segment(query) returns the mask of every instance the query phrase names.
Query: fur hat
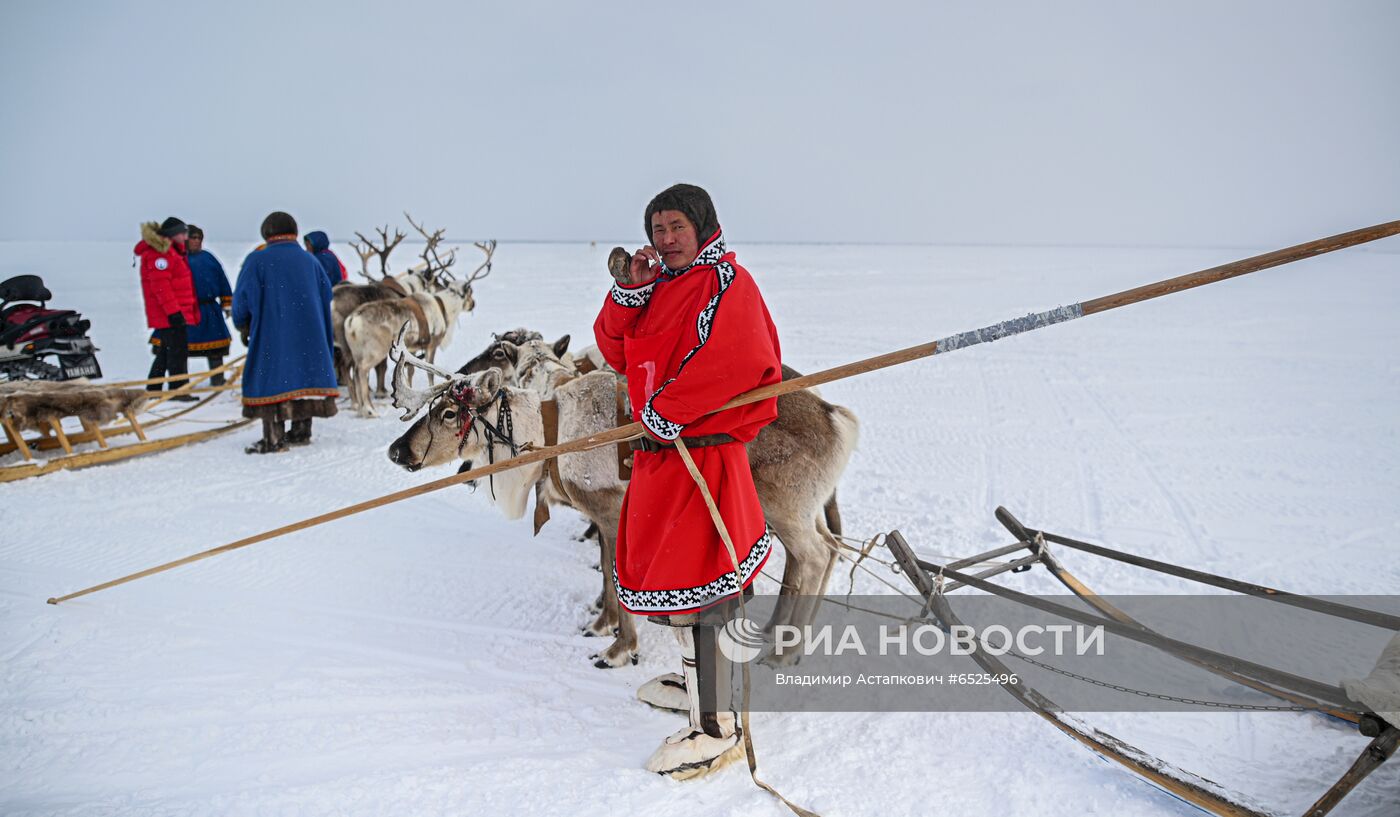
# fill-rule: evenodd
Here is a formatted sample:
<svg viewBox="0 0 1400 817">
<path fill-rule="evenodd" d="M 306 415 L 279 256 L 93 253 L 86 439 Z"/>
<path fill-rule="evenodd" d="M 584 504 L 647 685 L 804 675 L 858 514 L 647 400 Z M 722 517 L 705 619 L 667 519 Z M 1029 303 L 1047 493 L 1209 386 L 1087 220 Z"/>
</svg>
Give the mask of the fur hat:
<svg viewBox="0 0 1400 817">
<path fill-rule="evenodd" d="M 702 188 L 695 185 L 680 183 L 670 187 L 655 196 L 647 206 L 644 217 L 644 232 L 650 242 L 652 216 L 658 212 L 669 210 L 679 211 L 689 219 L 697 233 L 697 240 L 702 244 L 719 229 L 719 224 L 714 206 L 708 193 Z"/>
<path fill-rule="evenodd" d="M 260 232 L 263 239 L 267 240 L 274 236 L 297 236 L 298 228 L 296 221 L 290 214 L 280 211 L 275 211 L 267 216 L 262 223 Z"/>
<path fill-rule="evenodd" d="M 171 216 L 167 218 L 162 222 L 158 231 L 160 235 L 167 238 L 171 238 L 183 232 L 187 232 L 187 225 L 183 221 L 176 217 Z"/>
</svg>

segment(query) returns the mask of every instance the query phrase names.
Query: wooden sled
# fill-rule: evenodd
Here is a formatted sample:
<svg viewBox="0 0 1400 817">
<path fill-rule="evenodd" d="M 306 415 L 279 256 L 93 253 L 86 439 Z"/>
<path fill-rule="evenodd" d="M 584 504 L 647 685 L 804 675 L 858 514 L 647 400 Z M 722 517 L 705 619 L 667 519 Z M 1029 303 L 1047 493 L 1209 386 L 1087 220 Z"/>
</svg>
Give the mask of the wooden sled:
<svg viewBox="0 0 1400 817">
<path fill-rule="evenodd" d="M 250 419 L 240 419 L 212 429 L 176 436 L 142 441 L 120 446 L 101 448 L 94 451 L 76 453 L 41 461 L 36 461 L 0 468 L 0 483 L 40 476 L 62 470 L 71 470 L 118 461 L 209 440 L 251 423 Z"/>
<path fill-rule="evenodd" d="M 236 387 L 235 382 L 242 371 L 241 358 L 204 373 L 100 385 L 81 382 L 58 384 L 23 384 L 0 390 L 0 423 L 8 442 L 0 445 L 0 457 L 18 451 L 25 462 L 0 468 L 0 483 L 52 473 L 102 464 L 200 442 L 246 425 L 250 420 L 235 419 L 214 428 L 176 436 L 150 439 L 145 432 L 180 418 L 212 401 L 219 393 Z M 196 392 L 208 394 L 194 403 L 172 412 L 158 413 L 152 409 L 174 396 Z M 188 379 L 186 386 L 167 392 L 146 392 L 133 388 L 176 379 Z M 229 384 L 212 388 L 196 388 L 199 383 L 226 370 L 230 372 Z M 84 430 L 73 434 L 63 430 L 62 419 L 76 417 Z M 138 442 L 112 447 L 108 439 L 129 434 L 136 435 Z M 41 460 L 34 458 L 34 451 L 63 450 L 65 455 Z M 74 446 L 94 442 L 99 450 L 78 452 Z M 25 427 L 42 431 L 41 436 L 25 438 L 22 433 Z"/>
<path fill-rule="evenodd" d="M 1103 626 L 1107 631 L 1162 650 L 1174 657 L 1287 702 L 1354 723 L 1362 735 L 1373 739 L 1347 771 L 1304 813 L 1304 817 L 1323 817 L 1400 747 L 1400 729 L 1347 697 L 1342 689 L 1169 638 L 1143 625 L 1105 600 L 1063 567 L 1050 550 L 1051 543 L 1208 585 L 1399 632 L 1400 617 L 1303 596 L 1190 569 L 1024 527 L 1005 508 L 997 508 L 997 519 L 1018 539 L 1017 543 L 943 565 L 921 560 L 897 530 L 885 538 L 901 572 L 909 578 L 925 602 L 927 612 L 944 631 L 962 624 L 950 605 L 948 593 L 967 586 L 1081 623 Z M 1244 796 L 1168 763 L 1065 712 L 1061 707 L 1023 681 L 1000 686 L 1023 706 L 1104 759 L 1116 763 L 1156 787 L 1208 813 L 1225 817 L 1273 817 L 1273 813 Z M 987 579 L 998 574 L 1028 569 L 1039 563 L 1098 614 L 1088 613 L 1008 589 Z M 983 670 L 993 675 L 1012 674 L 1011 669 L 997 657 L 975 645 L 971 656 Z M 1023 550 L 1031 554 L 973 574 L 962 572 L 973 565 Z"/>
</svg>

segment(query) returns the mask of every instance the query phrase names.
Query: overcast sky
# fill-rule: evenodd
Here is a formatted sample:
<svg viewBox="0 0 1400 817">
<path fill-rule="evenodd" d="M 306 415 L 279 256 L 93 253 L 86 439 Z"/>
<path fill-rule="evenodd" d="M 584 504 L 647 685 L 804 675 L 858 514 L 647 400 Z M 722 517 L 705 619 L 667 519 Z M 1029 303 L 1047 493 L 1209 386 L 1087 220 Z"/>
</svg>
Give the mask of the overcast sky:
<svg viewBox="0 0 1400 817">
<path fill-rule="evenodd" d="M 280 208 L 338 240 L 409 211 L 459 238 L 638 240 L 646 199 L 672 181 L 692 181 L 710 189 L 732 240 L 1275 246 L 1400 217 L 1400 2 L 1220 2 L 532 2 L 80 2 L 0 0 L 0 239 L 135 239 L 137 222 L 173 214 L 206 227 L 212 241 L 253 238 L 265 213 Z"/>
</svg>

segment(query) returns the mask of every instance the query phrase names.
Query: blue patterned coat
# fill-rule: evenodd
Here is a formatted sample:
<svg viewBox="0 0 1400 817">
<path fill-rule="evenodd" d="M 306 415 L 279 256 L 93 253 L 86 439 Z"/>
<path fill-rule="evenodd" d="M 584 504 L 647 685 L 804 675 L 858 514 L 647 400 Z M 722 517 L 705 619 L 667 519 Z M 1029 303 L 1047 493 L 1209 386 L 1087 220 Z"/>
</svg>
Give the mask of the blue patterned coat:
<svg viewBox="0 0 1400 817">
<path fill-rule="evenodd" d="M 228 350 L 232 341 L 222 310 L 231 306 L 233 293 L 223 267 L 212 253 L 202 250 L 187 256 L 187 261 L 191 270 L 201 318 L 198 324 L 190 327 L 188 337 L 190 355 L 224 355 Z"/>
<path fill-rule="evenodd" d="M 243 405 L 248 406 L 266 405 L 301 398 L 335 397 L 339 394 L 331 356 L 332 336 L 330 313 L 331 288 L 320 262 L 293 240 L 272 242 L 247 256 L 240 271 L 233 299 L 234 326 L 249 328 L 248 354 L 243 379 Z"/>
</svg>

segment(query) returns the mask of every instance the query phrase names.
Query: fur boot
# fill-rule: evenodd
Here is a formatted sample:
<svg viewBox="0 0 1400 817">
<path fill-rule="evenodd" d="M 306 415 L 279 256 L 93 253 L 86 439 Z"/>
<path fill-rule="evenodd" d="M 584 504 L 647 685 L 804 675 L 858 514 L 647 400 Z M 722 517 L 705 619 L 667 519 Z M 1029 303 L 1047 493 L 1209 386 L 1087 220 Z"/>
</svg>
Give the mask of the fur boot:
<svg viewBox="0 0 1400 817">
<path fill-rule="evenodd" d="M 245 453 L 254 454 L 281 453 L 288 450 L 283 422 L 263 417 L 263 438 L 251 445 L 245 448 Z"/>
<path fill-rule="evenodd" d="M 743 755 L 736 713 L 707 711 L 704 701 L 714 701 L 714 686 L 717 682 L 713 627 L 684 627 L 677 630 L 682 649 L 682 660 L 689 707 L 689 724 L 665 739 L 644 765 L 647 770 L 679 780 L 690 779 L 706 775 L 719 769 Z M 697 649 L 710 653 L 697 659 Z M 700 631 L 701 643 L 697 646 L 696 631 Z"/>
<path fill-rule="evenodd" d="M 636 696 L 642 702 L 659 709 L 685 713 L 689 712 L 690 705 L 684 676 L 676 673 L 666 673 L 647 682 L 637 689 Z"/>
<path fill-rule="evenodd" d="M 285 439 L 288 444 L 298 446 L 309 445 L 311 442 L 311 434 L 312 418 L 306 418 L 293 420 L 290 425 L 290 429 L 286 435 Z"/>
</svg>

